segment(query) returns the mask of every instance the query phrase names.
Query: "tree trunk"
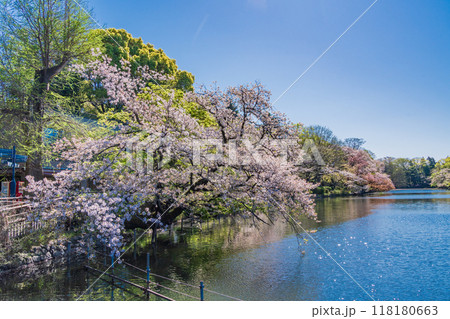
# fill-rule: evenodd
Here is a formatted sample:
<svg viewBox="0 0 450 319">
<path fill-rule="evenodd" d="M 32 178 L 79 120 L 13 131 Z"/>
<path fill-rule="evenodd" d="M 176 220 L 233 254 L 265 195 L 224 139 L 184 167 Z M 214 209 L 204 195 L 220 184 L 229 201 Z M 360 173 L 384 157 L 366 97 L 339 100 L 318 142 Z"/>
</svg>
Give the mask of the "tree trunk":
<svg viewBox="0 0 450 319">
<path fill-rule="evenodd" d="M 156 246 L 157 240 L 157 228 L 155 224 L 153 227 L 152 225 L 152 239 L 151 244 L 154 246 Z"/>
<path fill-rule="evenodd" d="M 39 70 L 35 72 L 35 87 L 33 91 L 33 97 L 31 100 L 32 105 L 29 108 L 33 110 L 30 115 L 29 128 L 29 147 L 33 150 L 29 155 L 27 162 L 27 175 L 31 175 L 37 180 L 43 180 L 43 154 L 44 132 L 45 128 L 43 122 L 45 111 L 45 105 L 46 95 L 49 90 L 49 85 L 51 80 L 56 74 L 60 72 L 67 62 L 65 62 L 55 67 Z"/>
<path fill-rule="evenodd" d="M 44 107 L 44 101 L 47 85 L 44 83 L 38 83 L 36 89 L 34 90 L 35 96 L 31 103 L 32 103 L 31 107 L 33 111 L 31 113 L 29 123 L 28 145 L 31 149 L 27 161 L 27 175 L 31 175 L 37 180 L 43 180 L 43 164 L 42 166 L 43 158 L 43 141 L 44 129 L 43 125 Z"/>
<path fill-rule="evenodd" d="M 36 181 L 37 180 L 42 180 L 44 176 L 43 173 L 42 159 L 43 159 L 42 153 L 42 149 L 38 149 L 31 154 L 31 157 L 28 158 L 27 163 L 27 174 L 25 175 L 30 175 L 34 177 Z"/>
</svg>

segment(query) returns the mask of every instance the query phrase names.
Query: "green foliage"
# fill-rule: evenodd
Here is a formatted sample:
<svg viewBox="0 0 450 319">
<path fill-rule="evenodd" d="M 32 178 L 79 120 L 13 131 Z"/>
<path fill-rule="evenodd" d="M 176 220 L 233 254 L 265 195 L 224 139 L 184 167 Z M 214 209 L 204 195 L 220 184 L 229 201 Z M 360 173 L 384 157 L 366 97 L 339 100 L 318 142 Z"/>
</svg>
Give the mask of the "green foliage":
<svg viewBox="0 0 450 319">
<path fill-rule="evenodd" d="M 11 120 L 11 131 L 14 135 L 23 137 L 13 143 L 22 145 L 18 150 L 27 153 L 29 161 L 27 167 L 36 178 L 42 178 L 42 166 L 45 145 L 44 141 L 45 131 L 49 127 L 50 113 L 53 118 L 61 108 L 65 111 L 77 109 L 79 104 L 75 97 L 77 93 L 76 80 L 69 79 L 67 74 L 61 75 L 69 63 L 86 61 L 91 57 L 90 53 L 91 47 L 97 47 L 101 44 L 88 32 L 93 24 L 89 16 L 80 5 L 85 5 L 84 1 L 75 2 L 60 0 L 43 1 L 37 0 L 0 0 L 0 93 L 2 100 L 0 107 L 2 111 L 1 122 Z M 56 86 L 54 91 L 52 86 L 56 81 Z M 59 76 L 60 80 L 54 81 Z"/>
<path fill-rule="evenodd" d="M 299 142 L 304 145 L 307 140 L 312 141 L 317 148 L 322 158 L 327 166 L 336 167 L 340 167 L 346 163 L 346 157 L 345 153 L 342 148 L 342 142 L 335 136 L 331 130 L 325 127 L 319 126 L 313 126 L 309 127 L 305 127 L 302 131 L 300 135 Z"/>
<path fill-rule="evenodd" d="M 148 69 L 165 75 L 167 80 L 157 80 L 153 79 L 148 82 L 148 93 L 155 93 L 168 100 L 167 91 L 175 90 L 178 96 L 193 90 L 194 76 L 186 71 L 179 70 L 174 59 L 170 59 L 161 49 L 155 49 L 153 45 L 144 43 L 141 38 L 135 38 L 125 30 L 111 28 L 106 30 L 98 29 L 90 31 L 90 36 L 96 39 L 97 46 L 104 55 L 111 59 L 111 63 L 121 69 L 123 61 L 128 63 L 132 76 L 137 78 L 141 76 L 139 72 L 140 67 L 148 67 Z M 110 105 L 106 91 L 102 86 L 100 79 L 82 80 L 74 76 L 73 81 L 65 82 L 58 93 L 67 97 L 73 97 L 77 107 L 73 109 L 80 115 L 98 120 L 109 126 L 115 122 L 124 123 L 123 112 L 121 105 Z M 185 104 L 184 107 L 189 113 L 207 126 L 212 124 L 205 111 L 193 104 Z M 122 113 L 119 117 L 114 113 Z"/>
<path fill-rule="evenodd" d="M 436 162 L 436 166 L 435 166 L 437 170 L 446 169 L 450 169 L 450 157 L 447 157 L 447 158 L 440 160 L 437 164 Z"/>
<path fill-rule="evenodd" d="M 450 157 L 446 157 L 448 158 L 443 159 L 437 163 L 436 163 L 435 167 L 432 172 L 431 179 L 431 186 L 433 187 L 444 188 L 450 189 Z"/>
<path fill-rule="evenodd" d="M 333 185 L 334 186 L 318 186 L 314 191 L 314 193 L 320 195 L 328 197 L 331 196 L 339 196 L 352 195 L 352 192 L 344 186 L 341 187 Z"/>
<path fill-rule="evenodd" d="M 35 81 L 35 85 L 49 82 L 55 76 L 70 62 L 77 60 L 81 61 L 90 58 L 90 51 L 92 47 L 100 46 L 100 42 L 88 32 L 92 25 L 92 21 L 87 13 L 77 4 L 71 1 L 55 0 L 49 1 L 31 0 L 27 1 L 17 0 L 2 0 L 1 5 L 0 26 L 1 44 L 0 48 L 3 71 L 10 75 L 14 73 L 27 74 L 27 81 Z M 80 1 L 80 5 L 85 5 L 84 1 Z"/>
<path fill-rule="evenodd" d="M 109 110 L 99 115 L 98 122 L 101 125 L 108 128 L 113 129 L 117 127 L 118 123 L 125 123 L 129 121 L 132 115 L 129 112 L 125 111 L 118 111 L 114 112 L 113 110 Z"/>
<path fill-rule="evenodd" d="M 339 172 L 335 172 L 331 173 L 322 175 L 321 184 L 315 191 L 319 194 L 327 196 L 344 195 L 348 195 L 352 193 L 350 189 L 348 189 L 347 184 L 347 178 Z"/>
<path fill-rule="evenodd" d="M 385 171 L 391 178 L 396 188 L 423 188 L 430 187 L 430 181 L 431 173 L 434 168 L 436 161 L 432 158 L 421 158 L 417 159 L 397 158 L 392 158 L 388 157 L 383 159 L 385 167 Z"/>
<path fill-rule="evenodd" d="M 138 71 L 139 67 L 147 66 L 150 69 L 162 74 L 168 75 L 174 78 L 167 83 L 157 83 L 172 88 L 176 88 L 185 91 L 193 91 L 194 76 L 189 72 L 179 70 L 174 59 L 169 58 L 162 49 L 155 49 L 153 45 L 149 43 L 145 44 L 141 38 L 135 38 L 125 30 L 111 28 L 106 30 L 98 29 L 90 32 L 93 36 L 101 40 L 102 44 L 101 49 L 112 61 L 117 67 L 121 68 L 121 59 L 130 62 L 131 71 L 134 76 L 139 76 Z"/>
</svg>

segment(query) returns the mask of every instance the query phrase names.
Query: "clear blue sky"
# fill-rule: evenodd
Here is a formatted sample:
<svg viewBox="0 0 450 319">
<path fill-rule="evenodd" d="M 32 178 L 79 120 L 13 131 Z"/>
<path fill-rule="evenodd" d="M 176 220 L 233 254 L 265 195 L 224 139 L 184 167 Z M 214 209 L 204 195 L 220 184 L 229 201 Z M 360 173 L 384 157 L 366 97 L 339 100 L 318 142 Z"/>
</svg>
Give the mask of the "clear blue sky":
<svg viewBox="0 0 450 319">
<path fill-rule="evenodd" d="M 380 157 L 388 156 L 401 157 L 434 156 L 437 160 L 450 154 L 450 0 L 379 0 L 367 14 L 285 95 L 275 105 L 278 110 L 287 114 L 291 120 L 309 125 L 317 124 L 329 127 L 339 138 L 360 137 L 367 141 L 366 147 Z M 374 0 L 243 0 L 203 1 L 91 0 L 96 19 L 104 26 L 127 29 L 132 35 L 163 49 L 169 57 L 176 59 L 178 66 L 195 74 L 197 84 L 211 84 L 214 80 L 222 87 L 252 82 L 258 80 L 271 90 L 274 100 L 356 19 Z"/>
</svg>

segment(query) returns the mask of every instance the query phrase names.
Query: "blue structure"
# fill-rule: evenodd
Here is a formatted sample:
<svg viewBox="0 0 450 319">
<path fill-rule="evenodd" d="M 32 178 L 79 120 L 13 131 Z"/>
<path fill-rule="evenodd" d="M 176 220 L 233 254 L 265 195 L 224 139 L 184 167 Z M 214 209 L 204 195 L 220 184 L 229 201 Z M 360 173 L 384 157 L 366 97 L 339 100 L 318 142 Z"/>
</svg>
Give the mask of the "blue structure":
<svg viewBox="0 0 450 319">
<path fill-rule="evenodd" d="M 15 175 L 16 157 L 16 152 L 15 145 L 13 146 L 12 155 L 12 180 L 10 184 L 10 197 L 16 197 L 16 184 Z"/>
<path fill-rule="evenodd" d="M 1 165 L 4 166 L 8 167 L 12 167 L 13 153 L 15 153 L 15 147 L 12 149 L 0 149 L 0 155 Z M 24 165 L 26 162 L 28 157 L 24 155 L 17 155 L 16 153 L 15 158 L 15 162 L 16 166 L 22 164 Z"/>
<path fill-rule="evenodd" d="M 22 169 L 24 174 L 25 164 L 27 160 L 27 156 L 21 155 L 17 155 L 15 146 L 13 146 L 13 149 L 0 149 L 0 176 L 2 175 L 8 179 L 11 178 L 9 185 L 9 197 L 16 197 L 17 184 L 16 179 L 16 168 Z"/>
</svg>

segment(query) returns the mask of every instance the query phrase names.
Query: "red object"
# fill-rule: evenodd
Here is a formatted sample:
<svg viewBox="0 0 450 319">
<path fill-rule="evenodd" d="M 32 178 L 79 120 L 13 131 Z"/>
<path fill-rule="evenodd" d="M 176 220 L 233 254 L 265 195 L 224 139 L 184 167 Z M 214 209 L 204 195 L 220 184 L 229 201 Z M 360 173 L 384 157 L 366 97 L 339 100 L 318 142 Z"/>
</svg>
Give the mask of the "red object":
<svg viewBox="0 0 450 319">
<path fill-rule="evenodd" d="M 20 182 L 17 182 L 16 187 L 16 197 L 20 197 L 23 196 L 23 192 L 24 184 L 26 184 L 22 181 L 18 181 Z"/>
</svg>

